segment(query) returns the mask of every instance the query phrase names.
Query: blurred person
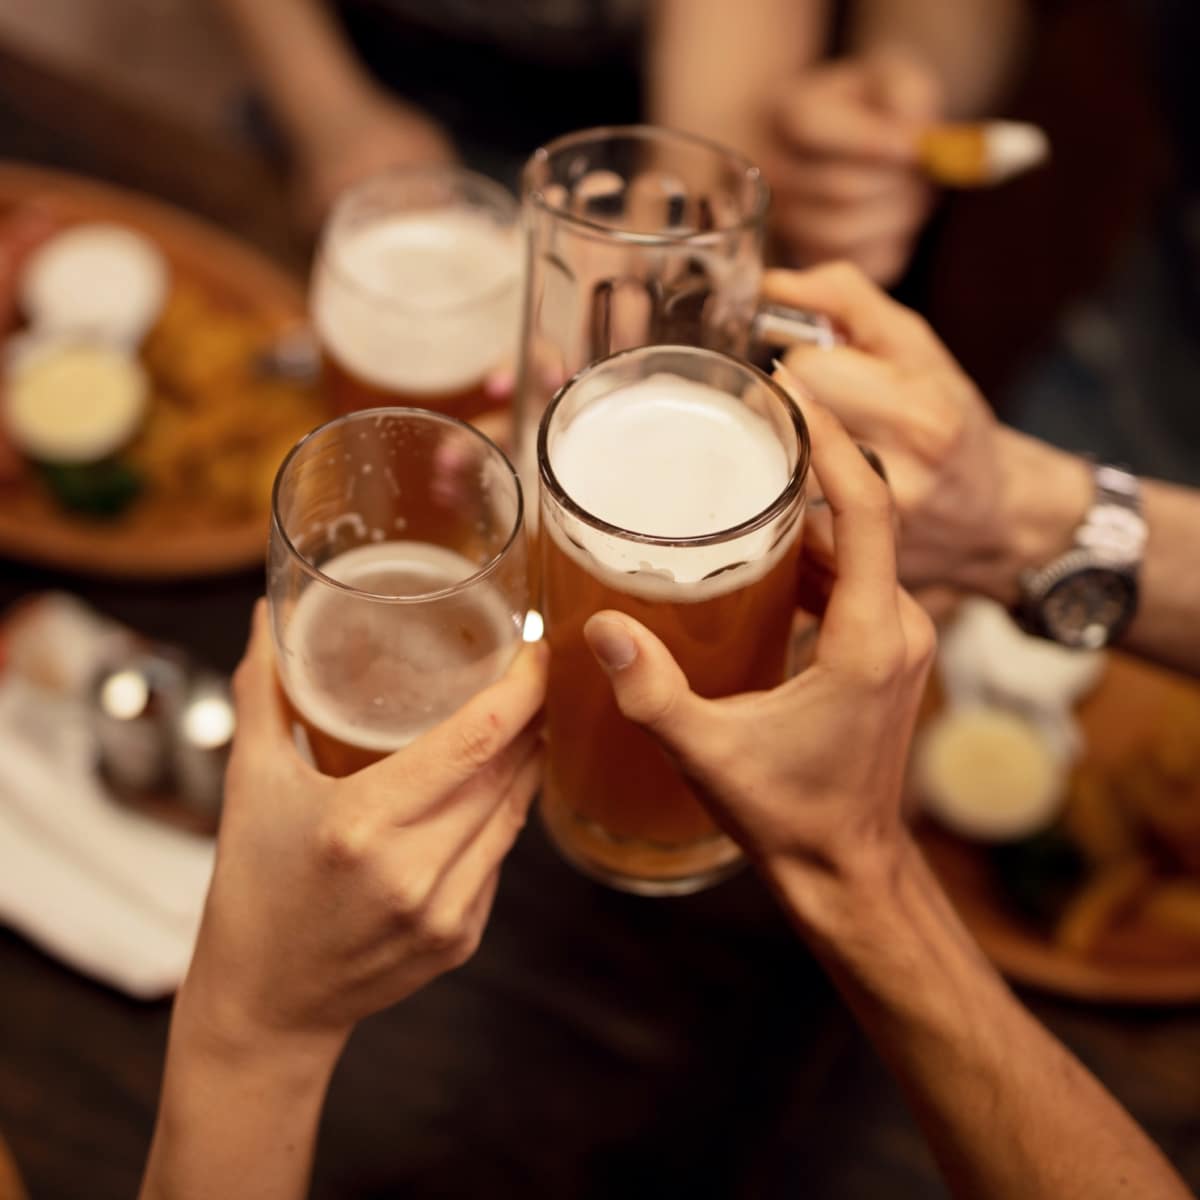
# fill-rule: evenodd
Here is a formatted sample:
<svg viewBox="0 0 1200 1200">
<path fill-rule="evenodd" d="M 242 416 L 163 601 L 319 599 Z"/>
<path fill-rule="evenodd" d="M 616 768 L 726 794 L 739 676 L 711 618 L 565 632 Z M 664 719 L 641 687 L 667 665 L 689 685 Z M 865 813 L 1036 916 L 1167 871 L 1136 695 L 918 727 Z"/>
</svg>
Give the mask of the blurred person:
<svg viewBox="0 0 1200 1200">
<path fill-rule="evenodd" d="M 271 114 L 291 153 L 302 212 L 310 225 L 317 226 L 338 193 L 348 185 L 388 167 L 431 164 L 460 158 L 511 185 L 521 164 L 539 144 L 572 128 L 637 121 L 641 110 L 639 56 L 644 0 L 522 0 L 518 3 L 465 0 L 212 0 L 227 16 L 250 61 Z"/>
<path fill-rule="evenodd" d="M 589 645 L 609 675 L 622 712 L 658 736 L 727 831 L 737 839 L 903 1085 L 953 1193 L 976 1200 L 1062 1200 L 1063 1196 L 1183 1198 L 1186 1190 L 1162 1155 L 1099 1083 L 1022 1008 L 964 931 L 903 826 L 899 813 L 904 764 L 934 645 L 929 619 L 898 585 L 889 493 L 831 414 L 806 401 L 813 438 L 812 465 L 833 515 L 835 574 L 811 667 L 773 691 L 710 701 L 695 696 L 663 645 L 626 615 L 599 613 L 586 626 Z M 143 1200 L 243 1196 L 291 1200 L 305 1193 L 326 1086 L 353 1024 L 465 959 L 481 933 L 500 860 L 514 837 L 536 779 L 529 732 L 545 678 L 534 650 L 453 719 L 377 766 L 338 782 L 318 776 L 297 758 L 279 708 L 269 635 L 261 605 L 238 681 L 239 726 L 216 869 L 194 961 L 176 1001 L 158 1123 L 141 1193 Z"/>
<path fill-rule="evenodd" d="M 805 272 L 768 272 L 765 293 L 772 299 L 827 313 L 842 330 L 847 343 L 828 349 L 792 348 L 785 357 L 787 372 L 834 410 L 850 432 L 877 451 L 889 476 L 901 524 L 900 576 L 912 587 L 943 584 L 986 595 L 1030 616 L 1029 576 L 1068 560 L 1099 503 L 1096 463 L 999 422 L 984 398 L 922 318 L 890 298 L 849 264 L 830 264 Z M 1073 604 L 1099 627 L 1112 618 L 1100 645 L 1118 636 L 1123 647 L 1160 662 L 1200 675 L 1200 490 L 1120 473 L 1135 491 L 1132 507 L 1110 498 L 1111 505 L 1131 516 L 1114 518 L 1130 532 L 1142 527 L 1135 555 L 1115 574 L 1135 573 L 1138 587 L 1131 598 L 1112 593 L 1103 552 L 1080 577 Z"/>
<path fill-rule="evenodd" d="M 527 0 L 515 5 L 481 0 L 340 0 L 213 0 L 227 15 L 249 57 L 269 107 L 292 153 L 305 214 L 315 225 L 342 188 L 385 167 L 442 162 L 457 156 L 509 183 L 535 146 L 571 129 L 648 119 L 715 138 L 742 150 L 762 165 L 775 191 L 774 225 L 786 257 L 799 263 L 848 256 L 887 282 L 899 275 L 934 193 L 917 168 L 917 136 L 932 121 L 985 112 L 1009 79 L 1021 44 L 1023 0 L 962 0 L 949 7 L 931 0 L 751 0 L 734 6 L 722 0 Z M 840 13 L 846 55 L 822 62 L 835 43 Z"/>
<path fill-rule="evenodd" d="M 661 123 L 703 133 L 737 147 L 762 166 L 773 191 L 772 222 L 781 261 L 798 267 L 830 259 L 852 260 L 876 281 L 891 285 L 903 274 L 937 193 L 918 165 L 919 135 L 938 122 L 991 115 L 1013 80 L 1021 61 L 1028 25 L 1027 0 L 861 0 L 841 6 L 830 0 L 755 0 L 734 5 L 721 0 L 659 0 L 647 82 L 651 115 Z"/>
</svg>

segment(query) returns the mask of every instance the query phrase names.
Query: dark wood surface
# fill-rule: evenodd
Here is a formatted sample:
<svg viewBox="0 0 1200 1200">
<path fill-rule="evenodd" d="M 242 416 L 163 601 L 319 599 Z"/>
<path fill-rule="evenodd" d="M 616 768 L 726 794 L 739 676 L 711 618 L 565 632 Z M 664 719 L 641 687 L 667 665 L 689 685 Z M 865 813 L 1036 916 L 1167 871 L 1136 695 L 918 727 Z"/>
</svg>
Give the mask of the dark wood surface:
<svg viewBox="0 0 1200 1200">
<path fill-rule="evenodd" d="M 487 938 L 475 961 L 358 1030 L 336 1075 L 322 1129 L 313 1194 L 321 1198 L 672 1197 L 769 1199 L 795 1196 L 911 1200 L 944 1194 L 901 1098 L 832 992 L 751 876 L 744 874 L 702 896 L 670 902 L 618 896 L 571 873 L 531 827 L 510 859 Z M 11 933 L 0 931 L 0 1125 L 35 1199 L 132 1197 L 151 1131 L 169 1011 L 167 1004 L 140 1004 L 78 977 Z M 209 146 L 116 99 L 0 52 L 0 152 L 87 171 L 184 202 L 293 263 L 297 254 L 278 181 L 252 159 L 228 147 Z M 1032 1009 L 1090 1065 L 1144 1124 L 1195 1186 L 1200 1186 L 1200 1011 L 1103 1009 L 1029 996 Z M 0 606 L 42 587 L 65 587 L 145 633 L 179 642 L 213 666 L 230 670 L 241 651 L 260 572 L 170 586 L 99 582 L 0 561 Z"/>
</svg>

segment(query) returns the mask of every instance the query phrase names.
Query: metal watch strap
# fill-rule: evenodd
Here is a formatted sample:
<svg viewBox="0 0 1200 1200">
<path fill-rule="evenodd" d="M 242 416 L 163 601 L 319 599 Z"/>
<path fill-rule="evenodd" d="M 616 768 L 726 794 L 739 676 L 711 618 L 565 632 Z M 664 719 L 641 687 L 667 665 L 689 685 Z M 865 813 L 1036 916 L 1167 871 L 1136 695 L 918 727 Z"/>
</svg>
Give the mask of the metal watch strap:
<svg viewBox="0 0 1200 1200">
<path fill-rule="evenodd" d="M 1111 465 L 1099 464 L 1094 469 L 1094 500 L 1083 523 L 1075 532 L 1074 545 L 1100 555 L 1106 561 L 1136 572 L 1144 552 L 1146 540 L 1146 528 L 1141 513 L 1141 492 L 1139 479 L 1131 473 Z"/>
</svg>

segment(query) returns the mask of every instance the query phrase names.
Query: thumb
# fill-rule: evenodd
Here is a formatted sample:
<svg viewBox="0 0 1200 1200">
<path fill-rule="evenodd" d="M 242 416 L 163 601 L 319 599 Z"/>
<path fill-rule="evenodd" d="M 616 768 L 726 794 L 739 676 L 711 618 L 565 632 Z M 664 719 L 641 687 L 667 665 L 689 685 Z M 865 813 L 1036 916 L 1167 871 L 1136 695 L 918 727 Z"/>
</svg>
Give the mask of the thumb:
<svg viewBox="0 0 1200 1200">
<path fill-rule="evenodd" d="M 708 702 L 693 693 L 684 673 L 660 639 L 631 617 L 606 610 L 592 616 L 584 626 L 584 635 L 590 649 L 609 677 L 617 705 L 627 719 L 648 729 L 670 750 L 685 760 L 694 759 L 693 749 L 701 750 L 708 721 Z"/>
<path fill-rule="evenodd" d="M 234 675 L 233 686 L 239 734 L 271 743 L 292 744 L 276 674 L 275 658 L 266 599 L 259 599 L 254 610 L 250 639 L 245 654 Z"/>
<path fill-rule="evenodd" d="M 935 122 L 941 118 L 943 107 L 942 87 L 936 75 L 917 57 L 905 51 L 896 49 L 875 53 L 868 61 L 868 82 L 871 98 L 878 107 L 903 120 L 923 125 Z"/>
</svg>

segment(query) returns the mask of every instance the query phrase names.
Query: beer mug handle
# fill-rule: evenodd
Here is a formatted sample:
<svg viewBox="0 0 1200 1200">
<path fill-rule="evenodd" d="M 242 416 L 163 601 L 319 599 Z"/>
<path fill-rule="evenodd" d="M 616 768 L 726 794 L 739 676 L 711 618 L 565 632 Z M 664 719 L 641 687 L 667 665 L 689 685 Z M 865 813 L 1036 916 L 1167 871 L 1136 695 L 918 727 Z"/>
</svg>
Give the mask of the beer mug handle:
<svg viewBox="0 0 1200 1200">
<path fill-rule="evenodd" d="M 781 348 L 797 344 L 805 344 L 825 348 L 831 348 L 843 341 L 830 318 L 818 312 L 779 304 L 769 303 L 760 306 L 752 324 L 752 337 L 765 346 Z"/>
</svg>

